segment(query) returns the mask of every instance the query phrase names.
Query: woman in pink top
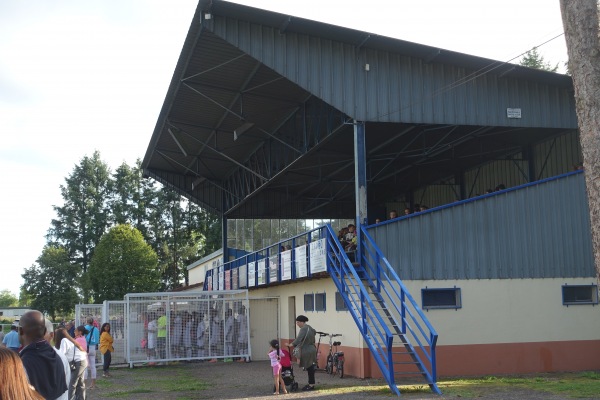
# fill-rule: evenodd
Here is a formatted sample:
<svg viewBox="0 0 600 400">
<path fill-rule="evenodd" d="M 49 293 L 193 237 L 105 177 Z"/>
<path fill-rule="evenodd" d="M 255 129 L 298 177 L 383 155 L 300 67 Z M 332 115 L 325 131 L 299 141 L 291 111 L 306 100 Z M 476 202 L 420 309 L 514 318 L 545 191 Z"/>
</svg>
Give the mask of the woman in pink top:
<svg viewBox="0 0 600 400">
<path fill-rule="evenodd" d="M 284 382 L 281 375 L 282 366 L 280 362 L 280 354 L 279 343 L 275 338 L 269 342 L 272 350 L 268 353 L 273 371 L 275 390 L 273 394 L 280 395 L 280 386 L 282 389 L 284 394 L 288 393 Z"/>
</svg>

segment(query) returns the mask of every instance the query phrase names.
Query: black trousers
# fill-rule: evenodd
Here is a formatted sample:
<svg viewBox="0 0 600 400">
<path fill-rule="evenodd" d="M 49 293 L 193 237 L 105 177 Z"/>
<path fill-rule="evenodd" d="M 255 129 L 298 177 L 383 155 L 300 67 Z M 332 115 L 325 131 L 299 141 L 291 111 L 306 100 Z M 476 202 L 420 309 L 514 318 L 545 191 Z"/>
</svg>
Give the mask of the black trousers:
<svg viewBox="0 0 600 400">
<path fill-rule="evenodd" d="M 306 370 L 308 374 L 308 384 L 310 385 L 314 385 L 315 383 L 315 365 L 313 364 L 312 366 L 306 369 Z"/>
</svg>

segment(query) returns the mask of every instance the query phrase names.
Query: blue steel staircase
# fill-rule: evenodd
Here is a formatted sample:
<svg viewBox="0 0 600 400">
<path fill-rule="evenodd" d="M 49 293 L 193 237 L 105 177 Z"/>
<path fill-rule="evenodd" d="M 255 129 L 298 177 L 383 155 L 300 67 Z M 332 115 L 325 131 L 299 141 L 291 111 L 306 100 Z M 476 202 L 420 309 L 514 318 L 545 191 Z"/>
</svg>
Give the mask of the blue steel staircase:
<svg viewBox="0 0 600 400">
<path fill-rule="evenodd" d="M 400 385 L 427 384 L 434 393 L 441 394 L 436 382 L 436 359 L 435 352 L 438 335 L 366 230 L 362 226 L 359 235 L 359 249 L 360 259 L 353 263 L 349 259 L 331 226 L 327 225 L 326 229 L 328 266 L 328 272 L 335 283 L 385 379 L 393 392 L 400 396 Z"/>
</svg>

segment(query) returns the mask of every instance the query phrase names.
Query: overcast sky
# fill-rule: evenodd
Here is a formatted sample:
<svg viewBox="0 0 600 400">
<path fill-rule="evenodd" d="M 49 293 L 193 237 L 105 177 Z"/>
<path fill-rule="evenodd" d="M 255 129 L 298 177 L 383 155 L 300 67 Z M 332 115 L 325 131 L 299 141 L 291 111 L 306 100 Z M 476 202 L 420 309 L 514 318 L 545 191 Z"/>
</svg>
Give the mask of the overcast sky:
<svg viewBox="0 0 600 400">
<path fill-rule="evenodd" d="M 62 204 L 59 187 L 83 157 L 98 150 L 113 171 L 124 161 L 131 165 L 144 156 L 196 6 L 197 0 L 107 0 L 97 1 L 65 0 L 1 0 L 0 5 L 0 164 L 3 188 L 0 197 L 0 290 L 7 289 L 18 295 L 24 269 L 32 265 L 43 250 L 46 234 L 54 214 L 52 206 Z M 470 0 L 371 0 L 367 2 L 350 0 L 306 0 L 302 1 L 242 0 L 234 2 L 443 48 L 503 61 L 507 61 L 563 33 L 558 0 L 514 0 L 492 1 Z M 560 63 L 560 72 L 567 58 L 564 35 L 538 48 L 539 53 L 552 64 Z"/>
</svg>

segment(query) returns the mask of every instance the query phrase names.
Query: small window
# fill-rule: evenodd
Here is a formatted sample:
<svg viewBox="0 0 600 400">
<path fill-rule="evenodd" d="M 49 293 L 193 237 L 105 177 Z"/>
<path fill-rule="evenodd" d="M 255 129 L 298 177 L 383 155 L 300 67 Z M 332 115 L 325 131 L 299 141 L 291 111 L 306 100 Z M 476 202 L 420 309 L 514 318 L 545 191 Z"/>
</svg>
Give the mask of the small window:
<svg viewBox="0 0 600 400">
<path fill-rule="evenodd" d="M 592 284 L 590 285 L 566 285 L 562 286 L 563 305 L 598 304 L 598 290 L 597 285 Z"/>
<path fill-rule="evenodd" d="M 313 311 L 315 310 L 315 306 L 314 295 L 312 294 L 305 294 L 304 297 L 304 311 Z"/>
<path fill-rule="evenodd" d="M 461 300 L 461 288 L 426 288 L 422 290 L 422 308 L 427 310 L 430 309 L 457 309 L 462 307 Z"/>
<path fill-rule="evenodd" d="M 316 293 L 315 296 L 315 311 L 326 311 L 326 294 L 324 293 Z"/>
<path fill-rule="evenodd" d="M 341 294 L 338 290 L 335 294 L 335 297 L 336 311 L 348 311 L 348 308 L 345 303 Z"/>
</svg>

